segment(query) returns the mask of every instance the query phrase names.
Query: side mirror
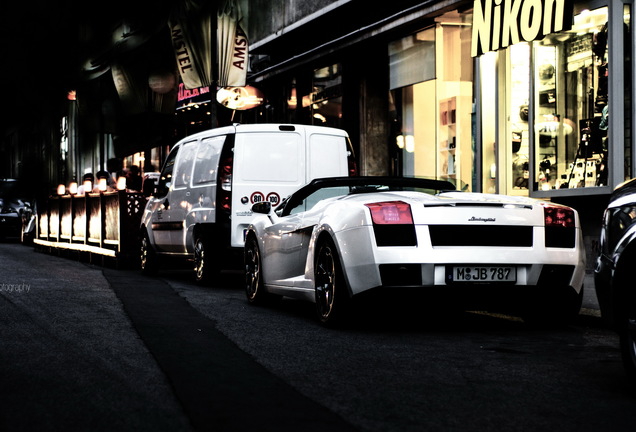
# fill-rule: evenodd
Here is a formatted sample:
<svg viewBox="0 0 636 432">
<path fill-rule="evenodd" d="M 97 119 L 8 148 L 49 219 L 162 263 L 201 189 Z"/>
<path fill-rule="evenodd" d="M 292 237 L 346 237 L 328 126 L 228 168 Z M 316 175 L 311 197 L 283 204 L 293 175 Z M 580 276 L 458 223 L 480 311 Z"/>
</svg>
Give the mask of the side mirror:
<svg viewBox="0 0 636 432">
<path fill-rule="evenodd" d="M 256 203 L 252 206 L 252 211 L 255 213 L 263 214 L 268 215 L 271 211 L 272 205 L 271 207 L 271 202 L 267 201 L 264 201 Z"/>
</svg>

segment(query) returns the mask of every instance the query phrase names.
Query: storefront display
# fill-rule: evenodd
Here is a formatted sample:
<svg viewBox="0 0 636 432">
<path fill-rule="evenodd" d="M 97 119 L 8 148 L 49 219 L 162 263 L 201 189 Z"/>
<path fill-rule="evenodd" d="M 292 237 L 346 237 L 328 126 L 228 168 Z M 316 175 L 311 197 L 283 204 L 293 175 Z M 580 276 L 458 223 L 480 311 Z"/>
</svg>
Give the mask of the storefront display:
<svg viewBox="0 0 636 432">
<path fill-rule="evenodd" d="M 512 44 L 506 48 L 481 54 L 476 61 L 480 71 L 479 87 L 480 97 L 479 121 L 481 125 L 482 187 L 483 191 L 519 195 L 545 194 L 555 190 L 593 188 L 610 186 L 612 147 L 609 142 L 610 120 L 610 71 L 614 70 L 610 64 L 609 8 L 601 3 L 597 8 L 587 9 L 585 4 L 575 4 L 571 25 L 560 31 L 547 34 L 540 39 Z M 628 135 L 631 129 L 629 119 L 614 144 L 618 145 L 624 132 L 624 155 L 631 155 Z M 625 110 L 629 111 L 631 91 L 626 81 Z M 623 70 L 631 71 L 630 56 L 624 56 Z M 627 42 L 629 25 L 627 21 L 623 27 Z M 613 28 L 621 29 L 621 23 Z M 627 9 L 624 16 L 629 17 Z"/>
<path fill-rule="evenodd" d="M 511 156 L 509 163 L 511 170 L 507 180 L 509 187 L 507 193 L 514 194 L 527 195 L 529 188 L 529 172 L 530 150 L 529 117 L 530 49 L 528 43 L 520 43 L 510 47 L 510 88 L 508 133 L 510 147 L 508 151 Z"/>
<path fill-rule="evenodd" d="M 567 189 L 602 186 L 608 186 L 608 155 L 607 134 L 609 118 L 608 109 L 608 7 L 603 8 L 582 12 L 575 16 L 572 31 L 551 34 L 541 41 L 534 43 L 535 115 L 535 171 L 538 190 Z"/>
</svg>

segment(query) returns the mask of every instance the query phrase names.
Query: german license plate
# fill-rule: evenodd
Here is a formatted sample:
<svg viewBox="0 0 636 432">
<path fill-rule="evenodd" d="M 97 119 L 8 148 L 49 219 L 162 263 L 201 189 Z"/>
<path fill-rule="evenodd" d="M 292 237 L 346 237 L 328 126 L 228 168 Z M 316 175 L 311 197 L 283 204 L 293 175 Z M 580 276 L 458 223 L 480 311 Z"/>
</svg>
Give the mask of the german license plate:
<svg viewBox="0 0 636 432">
<path fill-rule="evenodd" d="M 512 266 L 447 266 L 446 271 L 447 283 L 468 282 L 479 283 L 502 282 L 516 282 L 516 267 Z"/>
</svg>

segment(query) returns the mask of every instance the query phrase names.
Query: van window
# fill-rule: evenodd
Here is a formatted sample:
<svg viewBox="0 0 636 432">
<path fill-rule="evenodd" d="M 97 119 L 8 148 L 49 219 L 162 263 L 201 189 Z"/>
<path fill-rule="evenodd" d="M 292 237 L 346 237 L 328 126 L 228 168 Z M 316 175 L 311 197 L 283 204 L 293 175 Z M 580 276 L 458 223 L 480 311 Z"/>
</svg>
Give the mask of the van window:
<svg viewBox="0 0 636 432">
<path fill-rule="evenodd" d="M 341 136 L 318 134 L 312 134 L 309 141 L 309 178 L 335 177 L 346 175 L 347 169 L 346 163 L 346 158 L 340 156 L 346 148 L 346 138 Z"/>
<path fill-rule="evenodd" d="M 248 134 L 237 134 L 236 141 L 237 146 L 242 145 L 246 156 L 242 162 L 244 169 L 242 176 L 243 180 L 252 181 L 280 181 L 297 182 L 299 178 L 299 169 L 302 165 L 301 156 L 301 147 L 303 143 L 301 136 L 295 133 L 250 133 Z"/>
<path fill-rule="evenodd" d="M 183 145 L 181 151 L 174 182 L 176 188 L 186 187 L 190 183 L 192 172 L 193 163 L 196 155 L 197 141 L 193 141 Z"/>
<path fill-rule="evenodd" d="M 216 180 L 216 175 L 218 163 L 223 146 L 226 137 L 224 135 L 208 138 L 203 140 L 197 151 L 193 174 L 193 184 L 196 185 L 213 182 Z"/>
<path fill-rule="evenodd" d="M 157 197 L 161 198 L 167 195 L 169 189 L 172 183 L 172 179 L 174 167 L 175 160 L 180 148 L 181 147 L 176 147 L 169 155 L 165 163 L 158 182 L 157 189 Z"/>
</svg>

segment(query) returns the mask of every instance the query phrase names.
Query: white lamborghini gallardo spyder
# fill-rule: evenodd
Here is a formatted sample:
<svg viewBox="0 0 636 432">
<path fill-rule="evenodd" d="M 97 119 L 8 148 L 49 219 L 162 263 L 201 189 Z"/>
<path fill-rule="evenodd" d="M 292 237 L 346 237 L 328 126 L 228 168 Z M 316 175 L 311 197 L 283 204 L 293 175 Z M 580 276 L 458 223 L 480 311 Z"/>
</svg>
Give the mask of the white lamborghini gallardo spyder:
<svg viewBox="0 0 636 432">
<path fill-rule="evenodd" d="M 404 288 L 422 292 L 432 292 L 461 293 L 479 294 L 498 293 L 517 298 L 527 314 L 534 317 L 566 318 L 578 314 L 581 304 L 585 266 L 585 257 L 578 213 L 573 208 L 534 199 L 490 194 L 457 192 L 450 182 L 422 179 L 386 177 L 319 178 L 295 192 L 274 209 L 269 202 L 256 203 L 252 212 L 263 214 L 248 227 L 244 252 L 247 300 L 254 305 L 275 297 L 286 296 L 315 302 L 319 320 L 326 325 L 336 324 L 346 315 L 352 299 L 366 292 L 380 292 L 385 296 L 397 295 Z"/>
</svg>

